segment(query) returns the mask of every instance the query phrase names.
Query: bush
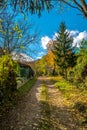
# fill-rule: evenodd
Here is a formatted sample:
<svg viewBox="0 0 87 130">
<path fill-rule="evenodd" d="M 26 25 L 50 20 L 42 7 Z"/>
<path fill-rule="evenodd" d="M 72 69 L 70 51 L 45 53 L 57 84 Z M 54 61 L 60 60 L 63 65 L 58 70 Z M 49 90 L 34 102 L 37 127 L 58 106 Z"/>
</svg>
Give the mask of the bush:
<svg viewBox="0 0 87 130">
<path fill-rule="evenodd" d="M 2 100 L 1 101 L 5 100 L 6 98 L 6 100 L 11 98 L 11 97 L 16 89 L 17 88 L 16 77 L 17 63 L 16 62 L 12 60 L 11 56 L 7 55 L 5 55 L 1 57 L 0 60 L 0 96 Z"/>
</svg>

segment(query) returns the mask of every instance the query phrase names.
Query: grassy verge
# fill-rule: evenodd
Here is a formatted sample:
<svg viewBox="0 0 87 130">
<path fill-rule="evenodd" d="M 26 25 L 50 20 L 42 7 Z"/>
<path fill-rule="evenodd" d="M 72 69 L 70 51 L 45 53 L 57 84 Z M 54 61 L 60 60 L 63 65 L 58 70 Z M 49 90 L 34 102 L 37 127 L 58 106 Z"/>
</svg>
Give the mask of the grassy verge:
<svg viewBox="0 0 87 130">
<path fill-rule="evenodd" d="M 21 99 L 22 95 L 29 91 L 32 87 L 34 84 L 36 80 L 36 78 L 32 78 L 34 79 L 31 79 L 25 84 L 16 91 L 12 94 L 14 95 L 11 95 L 10 99 L 8 99 L 2 104 L 0 104 L 0 117 L 2 115 L 6 115 L 4 114 L 8 112 L 6 111 L 10 111 L 10 109 L 11 109 L 15 106 L 13 105 L 17 105 L 19 99 Z"/>
<path fill-rule="evenodd" d="M 21 94 L 23 94 L 27 92 L 31 89 L 34 84 L 36 80 L 36 78 L 32 78 L 34 79 L 30 79 L 29 81 L 19 88 L 18 87 L 18 92 Z"/>
<path fill-rule="evenodd" d="M 81 118 L 81 121 L 82 125 L 84 121 L 85 122 L 87 123 L 87 90 L 83 90 L 78 88 L 74 85 L 73 85 L 67 81 L 65 80 L 61 77 L 54 77 L 53 79 L 52 77 L 52 81 L 54 82 L 56 88 L 58 88 L 62 93 L 66 99 L 67 102 L 65 103 L 69 106 L 73 106 L 74 110 L 76 110 L 78 114 L 79 118 L 80 120 Z"/>
<path fill-rule="evenodd" d="M 51 130 L 50 127 L 51 126 L 50 121 L 50 108 L 48 102 L 48 96 L 47 87 L 44 83 L 42 86 L 41 93 L 41 118 L 39 124 L 39 129 L 42 130 Z"/>
</svg>

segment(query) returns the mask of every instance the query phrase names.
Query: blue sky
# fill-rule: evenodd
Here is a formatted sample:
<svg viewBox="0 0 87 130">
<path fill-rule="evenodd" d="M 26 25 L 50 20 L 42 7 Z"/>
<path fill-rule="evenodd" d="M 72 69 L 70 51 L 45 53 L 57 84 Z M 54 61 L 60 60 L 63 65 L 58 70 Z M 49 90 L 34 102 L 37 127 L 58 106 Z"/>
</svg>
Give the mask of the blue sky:
<svg viewBox="0 0 87 130">
<path fill-rule="evenodd" d="M 46 52 L 46 46 L 48 41 L 52 39 L 53 39 L 53 38 L 58 30 L 58 28 L 60 24 L 60 23 L 64 21 L 68 30 L 69 30 L 72 35 L 74 39 L 74 43 L 79 42 L 80 42 L 82 38 L 83 38 L 87 39 L 87 19 L 84 18 L 82 14 L 81 16 L 81 12 L 78 11 L 78 10 L 70 8 L 71 7 L 68 7 L 63 10 L 65 11 L 60 11 L 56 8 L 52 9 L 49 13 L 47 11 L 43 11 L 41 16 L 40 18 L 36 15 L 29 15 L 29 17 L 28 18 L 32 20 L 34 23 L 35 28 L 37 28 L 39 32 L 40 39 L 38 40 L 38 44 L 36 45 L 32 45 L 29 47 L 34 48 L 37 50 L 35 54 L 31 55 L 36 59 L 39 58 L 45 54 Z"/>
</svg>

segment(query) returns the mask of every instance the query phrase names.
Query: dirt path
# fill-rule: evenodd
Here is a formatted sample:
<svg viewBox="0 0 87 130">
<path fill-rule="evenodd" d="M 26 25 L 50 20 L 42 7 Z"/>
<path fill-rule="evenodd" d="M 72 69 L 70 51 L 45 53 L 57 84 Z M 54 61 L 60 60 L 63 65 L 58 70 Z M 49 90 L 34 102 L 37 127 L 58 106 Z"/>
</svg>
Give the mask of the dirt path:
<svg viewBox="0 0 87 130">
<path fill-rule="evenodd" d="M 38 128 L 38 123 L 41 117 L 41 107 L 40 103 L 41 93 L 41 86 L 44 82 L 46 84 L 48 91 L 48 101 L 50 108 L 50 118 L 51 128 L 49 129 L 43 129 L 46 130 L 84 130 L 79 128 L 79 122 L 77 118 L 76 118 L 74 114 L 71 110 L 65 103 L 66 102 L 59 90 L 54 88 L 54 87 L 51 81 L 50 82 L 50 78 L 44 77 L 43 77 L 38 78 L 38 79 L 33 87 L 30 92 L 25 95 L 22 100 L 20 100 L 19 104 L 13 109 L 9 115 L 8 120 L 3 119 L 3 123 L 4 122 L 0 128 L 0 130 L 43 130 Z"/>
<path fill-rule="evenodd" d="M 40 117 L 40 93 L 41 89 L 40 88 L 43 82 L 43 79 L 38 78 L 38 79 L 33 87 L 29 93 L 28 93 L 19 101 L 17 106 L 13 109 L 12 110 L 10 113 L 8 118 L 5 119 L 7 120 L 3 119 L 3 123 L 1 127 L 0 126 L 0 130 L 37 130 L 37 126 L 36 125 Z"/>
<path fill-rule="evenodd" d="M 79 121 L 74 114 L 71 109 L 72 108 L 69 108 L 66 104 L 67 101 L 66 100 L 58 89 L 56 89 L 52 83 L 52 81 L 51 83 L 49 77 L 47 82 L 46 82 L 48 89 L 49 100 L 48 98 L 50 106 L 50 110 L 51 116 L 50 114 L 50 119 L 52 126 L 51 130 L 82 130 L 84 129 L 80 129 L 80 126 Z"/>
</svg>

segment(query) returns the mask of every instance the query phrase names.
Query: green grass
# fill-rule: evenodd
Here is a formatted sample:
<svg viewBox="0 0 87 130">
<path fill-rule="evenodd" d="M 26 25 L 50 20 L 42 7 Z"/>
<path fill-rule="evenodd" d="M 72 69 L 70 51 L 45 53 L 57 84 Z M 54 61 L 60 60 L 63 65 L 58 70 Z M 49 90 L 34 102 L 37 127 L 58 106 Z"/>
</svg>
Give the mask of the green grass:
<svg viewBox="0 0 87 130">
<path fill-rule="evenodd" d="M 54 83 L 59 82 L 57 81 L 62 81 L 64 79 L 60 76 L 56 76 L 58 77 L 51 77 L 50 80 Z"/>
<path fill-rule="evenodd" d="M 47 89 L 45 84 L 42 85 L 41 94 L 41 100 L 45 102 L 47 101 Z"/>
<path fill-rule="evenodd" d="M 30 79 L 29 81 L 19 88 L 18 89 L 19 93 L 22 94 L 27 92 L 31 89 L 34 84 L 36 80 L 36 78 L 32 78 L 34 79 Z"/>
<path fill-rule="evenodd" d="M 50 121 L 50 109 L 48 101 L 48 93 L 46 84 L 43 84 L 41 87 L 41 118 L 39 124 L 38 128 L 39 126 L 39 130 L 50 130 L 51 126 Z"/>
<path fill-rule="evenodd" d="M 55 83 L 55 86 L 61 90 L 61 91 L 65 92 L 69 90 L 72 90 L 72 86 L 66 81 L 57 81 L 59 82 Z M 74 89 L 74 86 L 73 87 Z"/>
<path fill-rule="evenodd" d="M 84 123 L 85 121 L 87 124 L 87 117 L 86 119 L 87 115 L 87 92 L 86 88 L 85 90 L 80 88 L 76 88 L 78 87 L 72 84 L 68 81 L 65 80 L 65 79 L 58 77 L 60 78 L 56 77 L 54 78 L 53 79 L 55 87 L 59 89 L 65 98 L 66 99 L 65 101 L 67 106 L 72 106 L 73 109 L 77 111 L 78 111 L 78 115 L 77 113 L 79 120 L 80 118 L 80 123 Z"/>
<path fill-rule="evenodd" d="M 65 96 L 67 95 L 69 97 L 71 91 L 73 94 L 73 90 L 75 89 L 75 86 L 72 86 L 67 80 L 66 82 L 63 78 L 62 81 L 59 77 L 59 80 L 55 83 L 55 87 L 59 89 Z"/>
<path fill-rule="evenodd" d="M 62 93 L 66 99 L 70 101 L 70 105 L 71 103 L 72 105 L 77 102 L 80 101 L 86 103 L 87 101 L 87 90 L 84 91 L 84 90 L 77 88 L 78 87 L 72 84 L 68 81 L 67 81 L 61 77 L 60 76 L 58 77 L 53 77 L 52 80 L 54 83 L 55 87 L 59 89 Z"/>
</svg>

